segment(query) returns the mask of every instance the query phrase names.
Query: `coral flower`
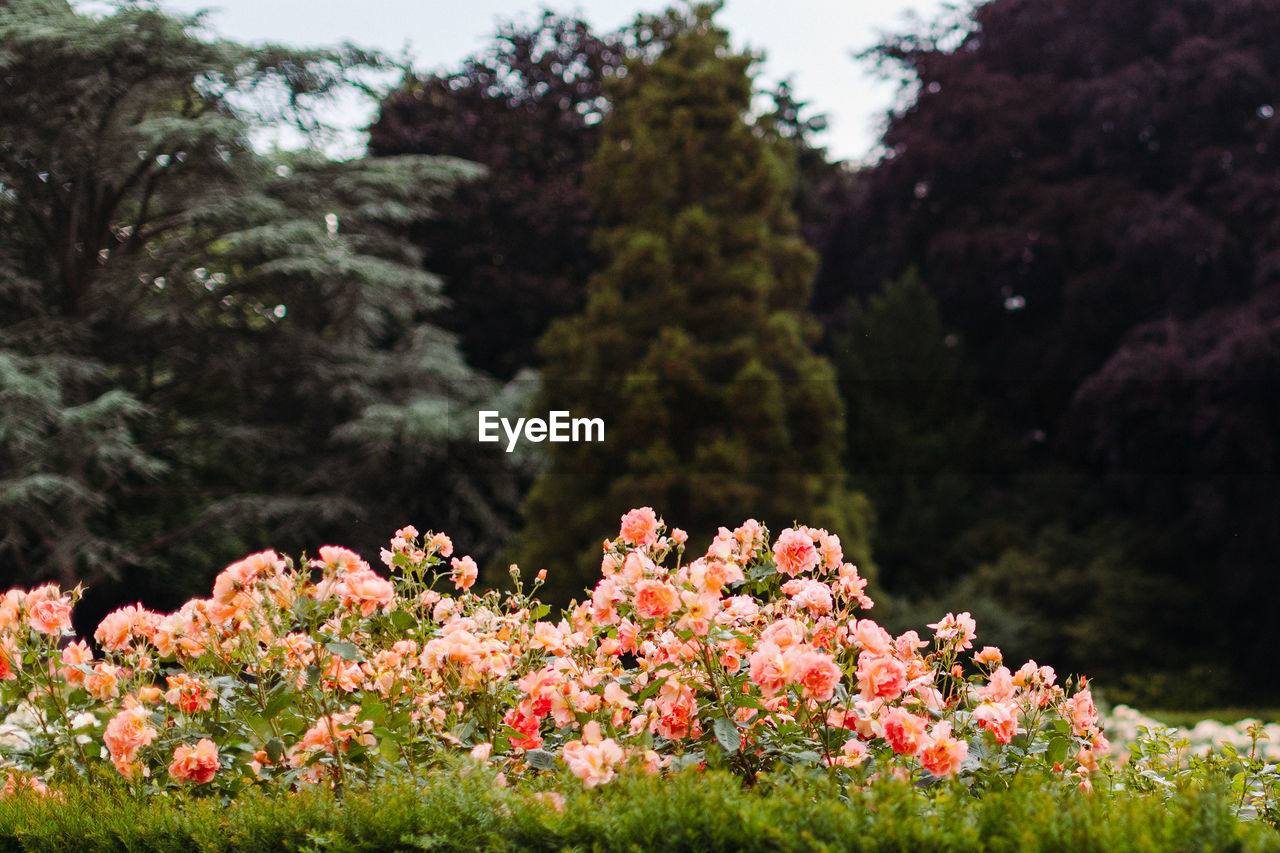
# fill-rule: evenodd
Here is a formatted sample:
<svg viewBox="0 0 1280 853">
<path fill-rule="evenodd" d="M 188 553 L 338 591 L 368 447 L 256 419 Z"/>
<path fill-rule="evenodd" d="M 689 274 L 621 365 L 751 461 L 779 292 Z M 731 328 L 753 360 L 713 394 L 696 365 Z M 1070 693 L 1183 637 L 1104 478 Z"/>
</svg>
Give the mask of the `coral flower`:
<svg viewBox="0 0 1280 853">
<path fill-rule="evenodd" d="M 389 581 L 382 578 L 365 565 L 345 574 L 336 589 L 346 606 L 358 606 L 362 616 L 369 616 L 376 608 L 390 609 L 394 599 L 394 587 Z"/>
<path fill-rule="evenodd" d="M 151 713 L 139 704 L 126 708 L 109 721 L 104 731 L 103 739 L 113 763 L 123 775 L 131 775 L 133 763 L 140 748 L 151 743 L 159 733 L 150 725 Z"/>
<path fill-rule="evenodd" d="M 894 707 L 885 712 L 881 719 L 885 739 L 896 754 L 913 754 L 918 752 L 926 734 L 926 719 L 911 713 L 900 707 Z"/>
<path fill-rule="evenodd" d="M 104 702 L 119 696 L 119 668 L 108 663 L 99 663 L 91 672 L 83 676 L 83 681 L 86 691 L 95 698 Z"/>
<path fill-rule="evenodd" d="M 138 605 L 129 605 L 111 612 L 101 621 L 94 634 L 94 638 L 108 651 L 120 651 L 128 648 L 131 638 L 149 638 L 153 636 L 160 622 L 160 616 Z"/>
<path fill-rule="evenodd" d="M 210 782 L 219 770 L 219 758 L 216 746 L 212 740 L 203 737 L 195 747 L 180 744 L 175 750 L 172 762 L 168 768 L 170 776 L 179 781 L 203 784 Z"/>
<path fill-rule="evenodd" d="M 796 664 L 799 674 L 798 681 L 806 698 L 813 699 L 819 702 L 828 702 L 833 698 L 835 686 L 839 683 L 842 674 L 831 655 L 815 650 L 797 651 L 798 657 Z"/>
<path fill-rule="evenodd" d="M 442 557 L 446 558 L 451 557 L 453 550 L 453 544 L 449 536 L 443 533 L 436 533 L 429 538 L 425 546 L 426 552 L 430 554 L 438 554 Z"/>
<path fill-rule="evenodd" d="M 859 656 L 856 674 L 859 689 L 864 699 L 895 699 L 905 690 L 907 683 L 905 664 L 895 658 L 885 655 L 876 655 L 864 650 Z"/>
<path fill-rule="evenodd" d="M 920 755 L 921 764 L 936 777 L 945 778 L 953 775 L 958 772 L 968 752 L 968 743 L 951 736 L 951 725 L 947 722 L 938 723 L 923 745 Z"/>
<path fill-rule="evenodd" d="M 615 775 L 615 766 L 623 760 L 624 754 L 621 748 L 614 740 L 601 737 L 599 724 L 593 720 L 587 723 L 584 727 L 582 740 L 569 742 L 564 747 L 562 753 L 566 763 L 571 771 L 583 781 L 584 787 L 591 788 L 611 781 Z"/>
<path fill-rule="evenodd" d="M 1060 710 L 1071 723 L 1073 734 L 1077 736 L 1085 736 L 1098 721 L 1098 711 L 1092 699 L 1091 691 L 1086 689 L 1080 691 L 1064 702 Z"/>
<path fill-rule="evenodd" d="M 61 675 L 70 686 L 77 687 L 84 683 L 85 675 L 78 667 L 92 662 L 92 653 L 87 643 L 82 640 L 78 640 L 69 644 L 62 650 L 61 657 L 62 668 Z"/>
<path fill-rule="evenodd" d="M 472 557 L 465 556 L 460 559 L 454 557 L 451 562 L 453 580 L 456 588 L 461 589 L 468 589 L 473 586 L 478 576 L 478 566 Z"/>
<path fill-rule="evenodd" d="M 984 702 L 972 714 L 982 727 L 992 732 L 997 742 L 1002 743 L 1010 743 L 1017 732 L 1018 722 L 1017 707 L 1010 702 Z"/>
<path fill-rule="evenodd" d="M 784 583 L 781 588 L 783 592 L 790 596 L 793 603 L 799 608 L 808 610 L 811 614 L 818 615 L 830 612 L 833 606 L 833 598 L 829 587 L 820 581 L 809 579 L 796 579 Z"/>
<path fill-rule="evenodd" d="M 989 684 L 975 688 L 974 693 L 981 698 L 994 702 L 1003 702 L 1012 698 L 1015 692 L 1015 683 L 1012 675 L 1006 666 L 999 666 L 989 677 Z"/>
<path fill-rule="evenodd" d="M 29 624 L 33 629 L 42 634 L 58 636 L 71 627 L 71 614 L 72 606 L 69 597 L 63 596 L 56 585 L 50 584 L 35 589 L 26 596 L 26 604 Z"/>
<path fill-rule="evenodd" d="M 892 647 L 892 637 L 885 629 L 871 619 L 861 619 L 856 622 L 853 635 L 855 642 L 865 650 L 877 655 L 887 655 Z"/>
<path fill-rule="evenodd" d="M 792 577 L 811 571 L 819 565 L 821 556 L 815 547 L 812 538 L 796 529 L 787 529 L 780 534 L 773 547 L 773 554 L 778 571 Z"/>
<path fill-rule="evenodd" d="M 652 619 L 663 619 L 670 615 L 680 604 L 679 592 L 672 586 L 664 581 L 652 579 L 641 579 L 635 583 L 635 611 L 642 617 Z"/>
<path fill-rule="evenodd" d="M 938 623 L 930 623 L 927 627 L 934 629 L 936 639 L 944 644 L 955 644 L 958 649 L 962 651 L 972 648 L 972 641 L 976 636 L 976 624 L 969 612 L 965 611 L 957 615 L 948 612 Z"/>
<path fill-rule="evenodd" d="M 657 539 L 659 523 L 654 510 L 650 507 L 642 507 L 630 511 L 621 518 L 621 524 L 620 535 L 625 542 L 636 547 L 653 544 Z"/>
<path fill-rule="evenodd" d="M 169 704 L 177 706 L 182 712 L 189 715 L 208 710 L 216 695 L 202 680 L 183 674 L 177 674 L 167 678 L 169 689 L 164 694 L 165 699 Z"/>
</svg>

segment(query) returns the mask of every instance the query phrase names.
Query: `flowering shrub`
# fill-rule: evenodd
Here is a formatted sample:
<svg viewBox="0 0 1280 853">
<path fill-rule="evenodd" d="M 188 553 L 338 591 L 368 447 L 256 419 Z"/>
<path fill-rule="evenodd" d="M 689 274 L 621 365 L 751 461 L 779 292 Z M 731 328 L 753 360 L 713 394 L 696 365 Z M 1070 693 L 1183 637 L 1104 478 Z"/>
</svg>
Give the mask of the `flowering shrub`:
<svg viewBox="0 0 1280 853">
<path fill-rule="evenodd" d="M 814 765 L 857 785 L 885 775 L 915 781 L 957 778 L 976 788 L 1006 787 L 1019 773 L 1035 772 L 1088 788 L 1107 745 L 1086 683 L 1059 682 L 1052 668 L 1031 662 L 1010 670 L 997 648 L 973 650 L 976 628 L 968 613 L 946 614 L 923 639 L 914 630 L 895 637 L 864 614 L 873 606 L 855 566 L 844 561 L 838 537 L 803 525 L 783 531 L 771 547 L 767 530 L 755 521 L 720 531 L 705 554 L 686 561 L 686 535 L 643 507 L 623 515 L 620 536 L 604 543 L 600 582 L 556 621 L 534 597 L 543 573 L 527 591 L 515 566 L 512 591 L 475 593 L 475 561 L 453 557 L 449 537 L 403 528 L 381 554 L 389 579 L 343 547 L 320 547 L 318 558 L 297 564 L 271 551 L 250 555 L 219 574 L 211 595 L 164 616 L 133 605 L 106 616 L 93 635 L 101 653 L 71 637 L 71 612 L 80 590 L 10 590 L 0 601 L 0 683 L 13 731 L 0 732 L 0 753 L 11 766 L 11 785 L 35 788 L 103 762 L 144 790 L 174 787 L 232 793 L 247 786 L 347 785 L 402 774 L 415 777 L 453 753 L 491 768 L 498 785 L 564 767 L 587 787 L 605 785 L 626 768 L 657 774 L 686 767 L 722 766 L 750 781 L 779 765 Z"/>
</svg>

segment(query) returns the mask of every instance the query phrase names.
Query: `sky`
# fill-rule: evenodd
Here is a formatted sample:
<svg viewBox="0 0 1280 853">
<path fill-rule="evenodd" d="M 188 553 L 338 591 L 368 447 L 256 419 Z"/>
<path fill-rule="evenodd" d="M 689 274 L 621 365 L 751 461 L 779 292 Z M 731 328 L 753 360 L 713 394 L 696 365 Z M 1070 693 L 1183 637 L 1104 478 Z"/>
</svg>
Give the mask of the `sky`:
<svg viewBox="0 0 1280 853">
<path fill-rule="evenodd" d="M 268 41 L 300 46 L 324 46 L 346 41 L 400 55 L 407 49 L 418 70 L 441 70 L 457 67 L 463 59 L 489 45 L 500 21 L 533 21 L 544 5 L 558 12 L 580 14 L 598 30 L 609 31 L 631 22 L 637 12 L 659 12 L 669 4 L 664 0 L 582 0 L 567 3 L 556 0 L 362 0 L 289 0 L 160 0 L 165 9 L 186 13 L 208 9 L 210 29 L 223 36 L 246 42 Z M 894 101 L 895 86 L 875 78 L 867 64 L 854 61 L 853 54 L 875 43 L 879 33 L 902 29 L 913 13 L 928 21 L 944 8 L 944 0 L 728 0 L 717 21 L 729 31 L 735 48 L 749 47 L 767 54 L 758 78 L 766 86 L 788 77 L 798 98 L 829 118 L 829 131 L 820 140 L 834 158 L 864 161 L 873 156 L 880 122 Z M 349 129 L 343 144 L 348 154 L 363 145 L 356 129 L 370 122 L 374 104 L 352 98 L 335 108 L 332 119 Z M 80 0 L 75 6 L 91 12 L 103 7 L 99 0 Z"/>
</svg>

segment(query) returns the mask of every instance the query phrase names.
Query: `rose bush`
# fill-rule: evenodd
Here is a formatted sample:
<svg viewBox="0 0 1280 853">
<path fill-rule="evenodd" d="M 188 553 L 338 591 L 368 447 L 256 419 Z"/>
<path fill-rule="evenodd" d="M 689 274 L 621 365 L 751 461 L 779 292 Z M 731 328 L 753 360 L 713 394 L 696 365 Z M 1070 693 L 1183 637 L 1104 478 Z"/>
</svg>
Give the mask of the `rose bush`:
<svg viewBox="0 0 1280 853">
<path fill-rule="evenodd" d="M 1087 788 L 1108 745 L 1085 679 L 1060 681 L 1052 668 L 1031 661 L 1010 669 L 994 647 L 973 648 L 977 629 L 968 613 L 945 614 L 924 638 L 912 630 L 895 637 L 866 615 L 873 605 L 856 567 L 844 561 L 838 536 L 802 525 L 783 531 L 771 546 L 768 531 L 754 520 L 720 532 L 705 553 L 686 560 L 686 536 L 645 507 L 623 515 L 619 537 L 603 543 L 600 581 L 556 620 L 535 597 L 544 572 L 527 587 L 514 565 L 510 591 L 473 592 L 478 567 L 469 557 L 454 558 L 449 537 L 403 527 L 380 554 L 389 578 L 343 547 L 324 546 L 315 559 L 296 562 L 267 550 L 225 568 L 207 599 L 192 600 L 170 615 L 128 606 L 105 617 L 94 634 L 98 652 L 71 636 L 70 615 L 80 590 L 9 590 L 0 601 L 0 695 L 19 735 L 0 738 L 12 785 L 38 789 L 106 762 L 144 791 L 171 787 L 232 793 L 247 786 L 352 785 L 394 776 L 418 777 L 453 754 L 489 768 L 500 786 L 564 767 L 587 787 L 607 784 L 620 772 L 662 773 L 688 767 L 722 766 L 750 781 L 780 765 L 815 765 L 855 786 L 885 775 L 921 782 L 955 779 L 976 790 L 1007 786 L 1018 774 L 1035 773 Z"/>
</svg>

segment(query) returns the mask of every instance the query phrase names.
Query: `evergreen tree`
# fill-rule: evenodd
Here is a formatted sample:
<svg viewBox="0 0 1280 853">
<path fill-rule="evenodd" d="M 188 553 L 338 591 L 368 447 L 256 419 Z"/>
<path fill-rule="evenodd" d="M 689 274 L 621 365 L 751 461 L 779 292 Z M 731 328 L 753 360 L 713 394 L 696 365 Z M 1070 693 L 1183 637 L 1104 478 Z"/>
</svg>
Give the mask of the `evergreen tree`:
<svg viewBox="0 0 1280 853">
<path fill-rule="evenodd" d="M 854 485 L 868 494 L 878 512 L 874 546 L 879 562 L 894 569 L 882 577 L 885 588 L 892 592 L 924 593 L 971 568 L 956 559 L 951 541 L 978 518 L 977 498 L 985 482 L 996 476 L 1012 454 L 997 441 L 978 398 L 960 339 L 943 327 L 934 298 L 914 270 L 863 303 L 851 306 L 847 331 L 832 338 L 833 357 L 847 411 L 846 463 Z"/>
<path fill-rule="evenodd" d="M 438 279 L 421 270 L 422 254 L 402 237 L 407 225 L 430 215 L 432 202 L 476 169 L 459 161 L 417 157 L 333 162 L 314 154 L 261 156 L 248 144 L 251 133 L 271 120 L 311 127 L 308 107 L 382 60 L 357 50 L 309 51 L 239 45 L 209 37 L 196 18 L 171 17 L 141 3 L 100 18 L 77 14 L 66 3 L 16 0 L 0 7 L 0 389 L 0 532 L 0 562 L 17 570 L 11 582 L 129 577 L 148 585 L 157 606 L 206 588 L 208 575 L 247 550 L 275 546 L 296 551 L 335 540 L 359 545 L 371 556 L 388 531 L 408 521 L 431 527 L 454 520 L 462 504 L 485 523 L 513 513 L 517 504 L 509 471 L 469 467 L 463 424 L 450 422 L 450 406 L 483 398 L 499 390 L 466 368 L 452 338 L 431 324 L 442 310 Z M 502 541 L 500 524 L 487 541 Z"/>
<path fill-rule="evenodd" d="M 441 215 L 413 226 L 414 241 L 426 250 L 428 267 L 441 276 L 452 308 L 444 322 L 457 336 L 469 364 L 503 379 L 537 363 L 536 342 L 554 319 L 581 313 L 586 302 L 586 281 L 600 263 L 590 240 L 593 224 L 584 175 L 601 141 L 601 120 L 611 109 L 606 83 L 624 72 L 626 58 L 655 57 L 677 29 L 652 18 L 614 33 L 594 33 L 584 20 L 545 12 L 532 24 L 504 23 L 491 45 L 450 71 L 420 77 L 410 75 L 381 104 L 378 118 L 370 128 L 370 152 L 376 156 L 419 154 L 457 156 L 486 166 L 485 176 L 468 182 L 441 205 Z M 823 246 L 836 213 L 846 205 L 851 181 L 844 164 L 831 163 L 813 138 L 827 126 L 784 82 L 763 95 L 772 105 L 767 121 L 798 173 L 793 201 L 806 240 L 815 248 Z"/>
<path fill-rule="evenodd" d="M 707 4 L 668 13 L 639 30 L 664 34 L 662 51 L 640 52 L 612 92 L 613 109 L 589 177 L 605 268 L 590 280 L 585 314 L 553 325 L 542 341 L 546 364 L 536 411 L 561 410 L 606 420 L 606 442 L 552 445 L 550 465 L 527 498 L 520 560 L 529 569 L 553 569 L 548 592 L 566 599 L 598 572 L 600 539 L 616 533 L 619 515 L 634 506 L 647 505 L 690 532 L 692 549 L 704 546 L 718 526 L 754 517 L 778 530 L 798 519 L 842 535 L 850 556 L 866 564 L 867 508 L 861 497 L 846 493 L 840 460 L 842 417 L 832 366 L 811 351 L 817 324 L 803 312 L 816 259 L 800 236 L 791 204 L 793 178 L 767 124 L 749 121 L 754 56 L 731 52 L 726 33 L 712 22 L 717 5 Z"/>
</svg>

